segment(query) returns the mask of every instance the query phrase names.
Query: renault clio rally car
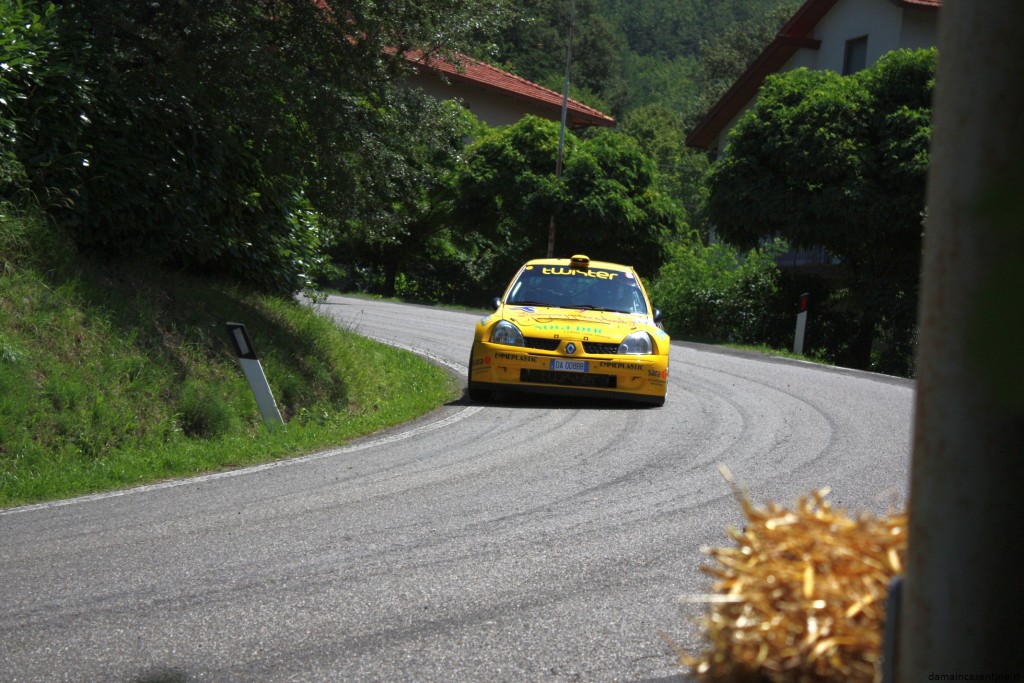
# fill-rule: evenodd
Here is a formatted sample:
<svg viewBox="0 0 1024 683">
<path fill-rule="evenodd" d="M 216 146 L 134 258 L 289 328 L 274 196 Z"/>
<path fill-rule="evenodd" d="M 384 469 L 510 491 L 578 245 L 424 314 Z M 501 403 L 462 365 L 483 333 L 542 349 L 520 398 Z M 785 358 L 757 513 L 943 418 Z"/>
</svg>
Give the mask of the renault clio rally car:
<svg viewBox="0 0 1024 683">
<path fill-rule="evenodd" d="M 653 309 L 639 277 L 631 266 L 592 260 L 579 254 L 569 259 L 540 259 L 528 261 L 515 276 L 501 298 L 495 300 L 496 311 L 477 322 L 469 365 L 468 394 L 473 401 L 488 401 L 499 391 L 527 392 L 625 399 L 662 405 L 666 399 L 670 339 L 660 326 L 660 312 Z"/>
</svg>

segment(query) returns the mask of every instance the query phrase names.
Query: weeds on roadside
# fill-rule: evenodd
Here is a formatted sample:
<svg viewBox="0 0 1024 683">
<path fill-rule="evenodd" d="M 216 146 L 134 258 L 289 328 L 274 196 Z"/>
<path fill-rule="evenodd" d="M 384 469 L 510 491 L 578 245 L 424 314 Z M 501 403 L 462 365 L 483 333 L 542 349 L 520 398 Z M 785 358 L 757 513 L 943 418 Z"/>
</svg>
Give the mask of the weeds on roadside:
<svg viewBox="0 0 1024 683">
<path fill-rule="evenodd" d="M 0 213 L 0 507 L 57 498 L 270 460 L 334 445 L 420 415 L 454 397 L 457 389 L 446 372 L 406 352 L 376 344 L 340 328 L 294 301 L 245 293 L 222 283 L 116 264 L 94 262 L 61 248 L 53 227 L 36 218 Z M 251 392 L 229 344 L 224 325 L 229 320 L 246 323 L 288 427 L 284 430 L 264 430 Z"/>
</svg>

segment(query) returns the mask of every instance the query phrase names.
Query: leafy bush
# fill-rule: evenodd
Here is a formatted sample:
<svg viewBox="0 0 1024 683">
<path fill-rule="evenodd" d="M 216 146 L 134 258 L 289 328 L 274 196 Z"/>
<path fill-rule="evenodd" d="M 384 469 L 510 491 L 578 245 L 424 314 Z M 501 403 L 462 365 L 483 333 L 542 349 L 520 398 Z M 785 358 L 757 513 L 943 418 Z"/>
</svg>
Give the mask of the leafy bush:
<svg viewBox="0 0 1024 683">
<path fill-rule="evenodd" d="M 651 296 L 664 313 L 665 327 L 671 333 L 684 338 L 741 342 L 765 341 L 773 326 L 776 315 L 774 301 L 778 291 L 779 271 L 774 257 L 785 249 L 785 244 L 777 242 L 750 251 L 742 258 L 734 248 L 722 243 L 706 246 L 694 241 L 671 246 L 669 259 L 660 269 L 652 287 Z"/>
<path fill-rule="evenodd" d="M 54 191 L 52 179 L 72 173 L 79 159 L 70 151 L 83 121 L 74 114 L 86 92 L 66 54 L 58 50 L 57 11 L 54 3 L 40 3 L 27 0 L 5 0 L 0 8 L 0 158 L 0 195 L 9 200 L 19 198 L 19 204 L 23 204 L 29 191 L 44 203 L 68 199 Z M 31 183 L 33 176 L 41 182 Z"/>
<path fill-rule="evenodd" d="M 503 279 L 525 260 L 543 255 L 547 250 L 550 220 L 554 218 L 556 227 L 555 254 L 563 257 L 581 252 L 599 260 L 615 260 L 636 266 L 641 272 L 651 272 L 662 262 L 662 241 L 676 237 L 685 228 L 681 206 L 660 191 L 658 168 L 632 137 L 614 131 L 601 131 L 588 137 L 564 136 L 564 174 L 560 180 L 556 175 L 559 124 L 528 115 L 515 124 L 491 130 L 474 141 L 467 149 L 467 161 L 453 176 L 453 224 L 464 231 L 476 231 L 513 265 L 501 270 Z"/>
</svg>

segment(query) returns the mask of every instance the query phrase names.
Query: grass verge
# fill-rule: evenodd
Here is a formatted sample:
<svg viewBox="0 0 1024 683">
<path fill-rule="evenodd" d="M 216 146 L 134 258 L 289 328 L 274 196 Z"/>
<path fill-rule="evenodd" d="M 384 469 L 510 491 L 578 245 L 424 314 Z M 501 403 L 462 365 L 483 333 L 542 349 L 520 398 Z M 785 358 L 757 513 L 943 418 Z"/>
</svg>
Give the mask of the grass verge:
<svg viewBox="0 0 1024 683">
<path fill-rule="evenodd" d="M 831 365 L 828 361 L 816 356 L 809 356 L 795 353 L 791 351 L 783 349 L 778 349 L 762 344 L 747 344 L 725 343 L 721 346 L 734 349 L 759 353 L 766 355 L 798 360 L 823 365 Z"/>
<path fill-rule="evenodd" d="M 407 352 L 372 342 L 337 326 L 294 301 L 246 293 L 230 285 L 129 265 L 94 262 L 70 252 L 58 231 L 38 218 L 0 214 L 0 507 L 43 501 L 259 463 L 331 447 L 421 415 L 458 396 L 458 383 L 445 371 Z M 245 323 L 287 424 L 285 429 L 266 430 L 228 339 L 223 323 L 230 321 Z"/>
</svg>

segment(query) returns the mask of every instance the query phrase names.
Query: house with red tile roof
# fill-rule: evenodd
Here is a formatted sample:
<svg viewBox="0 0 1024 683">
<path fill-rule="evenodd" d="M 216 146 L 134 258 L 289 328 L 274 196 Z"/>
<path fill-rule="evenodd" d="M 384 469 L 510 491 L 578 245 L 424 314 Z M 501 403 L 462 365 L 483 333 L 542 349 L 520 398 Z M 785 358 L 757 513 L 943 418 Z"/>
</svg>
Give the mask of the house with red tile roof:
<svg viewBox="0 0 1024 683">
<path fill-rule="evenodd" d="M 410 50 L 402 55 L 415 72 L 409 79 L 410 84 L 438 99 L 458 99 L 483 122 L 491 126 L 500 126 L 514 123 L 529 114 L 561 122 L 563 99 L 561 94 L 503 70 L 461 54 L 455 55 L 455 62 L 435 55 L 431 57 L 418 50 Z M 568 98 L 566 109 L 566 125 L 569 129 L 593 126 L 614 127 L 617 121 L 598 110 Z M 311 0 L 328 20 L 333 20 L 333 10 L 328 0 Z"/>
<path fill-rule="evenodd" d="M 803 67 L 849 74 L 874 64 L 885 53 L 898 49 L 916 49 L 937 46 L 937 25 L 941 0 L 806 0 L 770 43 L 687 136 L 688 146 L 720 152 L 724 149 L 728 134 L 739 118 L 753 103 L 767 75 Z"/>
<path fill-rule="evenodd" d="M 421 52 L 409 52 L 404 55 L 406 60 L 415 70 L 409 81 L 411 85 L 421 88 L 428 94 L 439 99 L 458 99 L 482 121 L 491 126 L 500 126 L 514 123 L 528 114 L 556 121 L 561 121 L 562 95 L 511 73 L 460 54 L 454 62 L 438 57 L 427 57 Z M 567 105 L 566 125 L 570 128 L 593 126 L 615 126 L 615 120 L 598 110 L 569 98 Z"/>
</svg>

